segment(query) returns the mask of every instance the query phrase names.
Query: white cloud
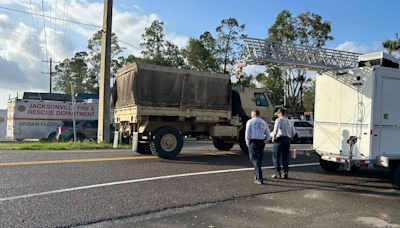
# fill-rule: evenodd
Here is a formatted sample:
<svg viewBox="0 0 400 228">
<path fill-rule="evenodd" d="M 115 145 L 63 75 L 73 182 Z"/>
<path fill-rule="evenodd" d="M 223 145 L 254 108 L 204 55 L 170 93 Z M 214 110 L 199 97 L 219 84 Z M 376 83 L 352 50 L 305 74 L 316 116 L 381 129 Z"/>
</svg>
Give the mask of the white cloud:
<svg viewBox="0 0 400 228">
<path fill-rule="evenodd" d="M 154 20 L 160 20 L 159 16 L 155 14 L 151 14 L 145 15 L 130 11 L 123 11 L 114 7 L 113 12 L 113 19 L 112 30 L 117 36 L 121 40 L 139 48 L 141 41 L 141 36 L 144 32 L 146 27 L 149 27 Z M 102 25 L 103 7 L 103 3 L 91 3 L 86 0 L 72 0 L 69 8 L 72 13 L 69 13 L 70 20 L 82 22 L 87 24 L 98 25 Z M 179 47 L 185 47 L 189 39 L 189 37 L 178 35 L 174 32 L 164 34 L 166 39 L 171 41 Z M 73 24 L 69 25 L 74 31 L 88 39 L 90 39 L 93 34 L 96 30 L 95 28 Z M 138 56 L 141 52 L 136 48 L 131 47 L 122 43 L 129 51 L 131 53 Z M 141 8 L 136 5 L 132 5 L 136 10 Z M 82 9 L 85 9 L 86 14 L 82 14 Z"/>
<path fill-rule="evenodd" d="M 371 44 L 367 45 L 358 43 L 354 41 L 345 41 L 337 46 L 335 49 L 345 51 L 360 53 L 367 53 L 372 52 L 383 51 L 383 49 L 379 44 L 378 42 L 374 42 Z"/>
<path fill-rule="evenodd" d="M 68 0 L 68 20 L 99 26 L 95 27 L 66 23 L 66 34 L 64 34 L 64 22 L 45 18 L 46 28 L 44 29 L 42 18 L 21 14 L 0 14 L 0 108 L 4 108 L 9 94 L 15 95 L 17 91 L 48 91 L 48 76 L 40 73 L 48 70 L 48 65 L 42 62 L 46 57 L 46 49 L 48 57 L 59 61 L 67 57 L 72 56 L 75 51 L 84 50 L 88 39 L 92 37 L 93 33 L 101 28 L 103 13 L 103 3 L 84 0 Z M 143 14 L 140 6 L 131 4 L 129 8 L 134 11 L 127 11 L 121 4 L 121 8 L 114 7 L 113 16 L 113 32 L 123 41 L 138 47 L 141 41 L 141 36 L 146 28 L 155 20 L 161 20 L 157 14 Z M 36 1 L 36 5 L 32 5 L 30 0 L 2 0 L 0 5 L 42 14 L 41 1 Z M 186 46 L 188 38 L 169 31 L 165 37 L 180 47 Z M 60 2 L 57 7 L 52 3 L 51 15 L 60 18 L 64 18 L 66 11 Z M 127 53 L 140 54 L 139 50 L 120 43 L 127 48 Z M 44 15 L 50 15 L 49 3 L 45 7 Z"/>
<path fill-rule="evenodd" d="M 175 44 L 176 45 L 180 48 L 186 47 L 185 46 L 188 44 L 189 38 L 190 37 L 178 35 L 175 33 L 169 33 L 171 34 L 166 34 L 166 40 L 168 40 Z"/>
</svg>

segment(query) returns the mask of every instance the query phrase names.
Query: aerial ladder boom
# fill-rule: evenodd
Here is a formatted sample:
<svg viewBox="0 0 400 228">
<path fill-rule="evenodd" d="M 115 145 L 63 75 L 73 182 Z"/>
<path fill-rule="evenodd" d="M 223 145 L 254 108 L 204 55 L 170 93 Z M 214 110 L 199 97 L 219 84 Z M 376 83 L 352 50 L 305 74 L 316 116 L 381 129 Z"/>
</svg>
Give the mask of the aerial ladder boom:
<svg viewBox="0 0 400 228">
<path fill-rule="evenodd" d="M 357 61 L 360 54 L 356 53 L 325 48 L 321 48 L 303 45 L 287 44 L 272 41 L 267 39 L 245 38 L 244 41 L 244 49 L 242 61 L 247 65 L 257 65 L 278 66 L 282 66 L 290 68 L 298 68 L 318 71 L 339 70 L 352 68 L 357 66 Z"/>
</svg>

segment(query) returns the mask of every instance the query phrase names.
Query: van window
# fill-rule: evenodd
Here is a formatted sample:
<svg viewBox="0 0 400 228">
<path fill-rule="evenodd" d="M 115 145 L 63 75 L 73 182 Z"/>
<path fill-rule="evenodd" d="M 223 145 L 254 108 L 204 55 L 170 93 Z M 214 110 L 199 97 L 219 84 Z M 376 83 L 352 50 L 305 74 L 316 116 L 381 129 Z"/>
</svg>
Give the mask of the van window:
<svg viewBox="0 0 400 228">
<path fill-rule="evenodd" d="M 313 126 L 307 122 L 302 122 L 298 121 L 300 122 L 294 122 L 294 127 L 311 127 L 312 129 Z"/>
<path fill-rule="evenodd" d="M 269 105 L 268 100 L 266 98 L 264 93 L 254 93 L 256 105 L 259 106 L 268 107 Z"/>
<path fill-rule="evenodd" d="M 313 127 L 310 123 L 306 122 L 302 122 L 303 126 L 305 127 L 309 127 L 313 128 Z"/>
</svg>

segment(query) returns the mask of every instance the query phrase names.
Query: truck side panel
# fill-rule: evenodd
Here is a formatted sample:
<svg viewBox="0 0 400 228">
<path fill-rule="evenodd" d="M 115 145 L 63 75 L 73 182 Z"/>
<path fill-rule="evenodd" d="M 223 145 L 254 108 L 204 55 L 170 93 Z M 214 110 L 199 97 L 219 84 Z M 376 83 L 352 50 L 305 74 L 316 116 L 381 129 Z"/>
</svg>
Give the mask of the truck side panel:
<svg viewBox="0 0 400 228">
<path fill-rule="evenodd" d="M 317 77 L 317 96 L 315 113 L 314 140 L 314 148 L 321 153 L 341 155 L 345 157 L 349 156 L 350 150 L 350 146 L 346 141 L 352 136 L 357 136 L 357 143 L 354 148 L 353 152 L 353 156 L 359 159 L 369 159 L 370 155 L 371 137 L 370 132 L 373 85 L 374 78 L 372 68 L 361 68 L 351 70 L 347 75 L 325 75 Z"/>
<path fill-rule="evenodd" d="M 341 107 L 339 99 L 333 99 L 336 97 L 341 96 L 341 88 L 340 84 L 336 82 L 336 80 L 331 77 L 327 75 L 321 75 L 316 77 L 316 85 L 315 116 L 314 135 L 313 144 L 315 149 L 320 153 L 338 153 L 340 149 L 339 144 L 340 137 L 340 133 L 337 129 L 339 128 L 340 120 L 340 107 Z"/>
<path fill-rule="evenodd" d="M 400 105 L 398 96 L 394 95 L 398 93 L 400 86 L 400 77 L 398 69 L 394 70 L 389 69 L 378 71 L 381 77 L 381 98 L 379 101 L 381 112 L 377 116 L 380 122 L 380 132 L 379 136 L 375 142 L 377 144 L 379 144 L 379 151 L 376 156 L 384 156 L 391 157 L 395 157 L 400 155 L 400 145 L 399 141 L 400 137 Z"/>
</svg>

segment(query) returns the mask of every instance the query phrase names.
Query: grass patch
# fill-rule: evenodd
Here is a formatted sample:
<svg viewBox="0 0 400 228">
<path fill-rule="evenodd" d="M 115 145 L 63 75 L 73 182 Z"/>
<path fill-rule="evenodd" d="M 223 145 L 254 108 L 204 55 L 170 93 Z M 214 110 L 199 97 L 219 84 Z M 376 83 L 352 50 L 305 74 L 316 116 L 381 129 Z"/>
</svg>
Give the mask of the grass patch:
<svg viewBox="0 0 400 228">
<path fill-rule="evenodd" d="M 112 144 L 105 144 L 107 143 L 97 144 L 96 142 L 92 141 L 86 141 L 82 142 L 75 142 L 77 143 L 69 142 L 31 142 L 27 143 L 9 144 L 8 143 L 4 144 L 0 144 L 0 150 L 69 150 L 92 149 L 113 149 Z M 129 149 L 131 145 L 119 145 L 118 149 Z"/>
</svg>

